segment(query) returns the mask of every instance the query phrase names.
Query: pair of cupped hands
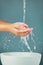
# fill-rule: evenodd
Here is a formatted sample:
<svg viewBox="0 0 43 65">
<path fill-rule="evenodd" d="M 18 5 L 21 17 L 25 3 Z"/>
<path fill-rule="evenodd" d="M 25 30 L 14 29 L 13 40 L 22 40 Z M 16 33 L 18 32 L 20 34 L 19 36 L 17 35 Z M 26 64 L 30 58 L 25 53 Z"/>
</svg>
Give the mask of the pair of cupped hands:
<svg viewBox="0 0 43 65">
<path fill-rule="evenodd" d="M 27 24 L 21 22 L 11 23 L 2 22 L 2 24 L 7 28 L 5 28 L 7 32 L 10 32 L 16 35 L 17 36 L 25 36 L 31 33 L 32 29 L 33 28 L 29 28 Z"/>
</svg>

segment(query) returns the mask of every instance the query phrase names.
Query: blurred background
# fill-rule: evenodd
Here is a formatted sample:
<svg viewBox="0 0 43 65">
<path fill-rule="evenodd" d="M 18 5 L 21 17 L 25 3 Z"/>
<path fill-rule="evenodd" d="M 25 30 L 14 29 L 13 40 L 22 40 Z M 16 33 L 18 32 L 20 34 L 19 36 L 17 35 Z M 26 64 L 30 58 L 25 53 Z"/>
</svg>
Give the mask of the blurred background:
<svg viewBox="0 0 43 65">
<path fill-rule="evenodd" d="M 33 46 L 34 48 L 34 44 L 32 40 L 31 39 L 31 35 L 28 41 L 29 44 L 33 52 L 41 53 L 42 55 L 42 57 L 40 65 L 43 65 L 43 0 L 26 0 L 26 14 L 25 23 L 29 25 L 28 26 L 33 28 L 34 37 L 33 35 L 33 37 L 35 41 L 36 49 L 34 50 Z M 13 23 L 18 22 L 23 22 L 23 0 L 0 0 L 0 20 L 4 20 L 4 21 Z M 20 37 L 18 37 L 12 34 L 13 33 L 4 32 L 0 32 L 0 53 L 5 52 L 14 52 L 12 51 L 17 52 L 29 52 L 29 51 L 25 45 L 25 43 L 24 45 L 20 39 Z M 0 64 L 1 65 L 1 62 Z"/>
</svg>

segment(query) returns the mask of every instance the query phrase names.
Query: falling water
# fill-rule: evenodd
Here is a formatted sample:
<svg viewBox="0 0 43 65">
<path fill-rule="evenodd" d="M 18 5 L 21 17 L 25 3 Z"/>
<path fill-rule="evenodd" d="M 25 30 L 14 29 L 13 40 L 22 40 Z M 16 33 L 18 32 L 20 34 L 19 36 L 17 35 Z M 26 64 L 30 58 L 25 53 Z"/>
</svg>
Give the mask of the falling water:
<svg viewBox="0 0 43 65">
<path fill-rule="evenodd" d="M 26 0 L 23 0 L 23 22 L 25 23 L 26 11 Z"/>
<path fill-rule="evenodd" d="M 23 0 L 23 21 L 25 24 L 26 12 L 26 0 Z M 31 49 L 27 41 L 28 35 L 27 36 L 21 37 L 22 42 L 25 43 L 25 44 L 30 51 L 31 51 Z"/>
<path fill-rule="evenodd" d="M 27 36 L 23 37 L 21 37 L 22 42 L 25 44 L 28 49 L 28 50 L 32 52 L 30 47 L 27 41 Z"/>
<path fill-rule="evenodd" d="M 27 41 L 27 38 L 29 41 L 29 35 L 26 36 L 22 37 L 21 38 L 22 42 L 26 45 L 29 51 L 32 52 L 32 51 Z M 26 0 L 23 0 L 23 21 L 25 24 L 26 12 Z M 33 41 L 34 45 L 34 49 L 36 49 L 34 37 L 33 39 L 33 33 L 31 32 L 30 36 L 31 34 L 31 40 Z"/>
<path fill-rule="evenodd" d="M 33 37 L 34 35 L 32 31 L 31 33 L 31 40 L 33 41 L 34 45 L 34 51 L 36 48 L 36 44 L 35 46 L 36 43 Z"/>
</svg>

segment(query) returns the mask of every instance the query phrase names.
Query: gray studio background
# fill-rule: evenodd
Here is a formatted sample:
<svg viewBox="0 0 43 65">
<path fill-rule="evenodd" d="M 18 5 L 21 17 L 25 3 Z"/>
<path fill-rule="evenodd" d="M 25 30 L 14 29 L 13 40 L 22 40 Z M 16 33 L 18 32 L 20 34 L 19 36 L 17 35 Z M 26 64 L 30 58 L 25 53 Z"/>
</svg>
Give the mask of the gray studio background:
<svg viewBox="0 0 43 65">
<path fill-rule="evenodd" d="M 34 45 L 32 39 L 31 41 L 31 36 L 30 39 L 28 42 L 32 50 L 35 52 L 41 53 L 43 55 L 43 0 L 26 0 L 26 19 L 25 17 L 26 21 L 25 19 L 26 24 L 27 24 L 31 27 L 33 28 L 33 32 L 35 36 L 33 37 L 36 43 L 35 44 L 37 48 L 36 49 L 36 50 L 33 49 Z M 3 21 L 14 23 L 18 21 L 18 22 L 22 22 L 23 20 L 23 0 L 0 0 L 0 20 L 5 20 Z M 0 32 L 0 53 L 3 52 L 10 52 L 8 51 L 14 52 L 12 51 L 17 52 L 15 51 L 20 52 L 24 51 L 25 53 L 25 51 L 28 52 L 28 50 L 26 46 L 20 41 L 20 37 L 18 37 L 9 32 L 10 33 L 6 32 Z M 39 65 L 43 65 L 43 56 L 42 57 L 41 64 Z"/>
</svg>

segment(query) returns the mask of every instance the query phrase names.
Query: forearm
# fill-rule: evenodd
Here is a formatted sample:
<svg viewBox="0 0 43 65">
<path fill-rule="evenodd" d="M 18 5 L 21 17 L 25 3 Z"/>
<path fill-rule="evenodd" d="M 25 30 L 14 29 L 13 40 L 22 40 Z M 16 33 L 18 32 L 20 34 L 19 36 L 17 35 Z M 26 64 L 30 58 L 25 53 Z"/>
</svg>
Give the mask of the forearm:
<svg viewBox="0 0 43 65">
<path fill-rule="evenodd" d="M 2 20 L 0 20 L 0 31 L 8 31 L 8 28 L 10 23 L 8 23 Z"/>
</svg>

